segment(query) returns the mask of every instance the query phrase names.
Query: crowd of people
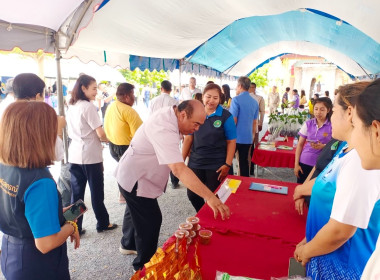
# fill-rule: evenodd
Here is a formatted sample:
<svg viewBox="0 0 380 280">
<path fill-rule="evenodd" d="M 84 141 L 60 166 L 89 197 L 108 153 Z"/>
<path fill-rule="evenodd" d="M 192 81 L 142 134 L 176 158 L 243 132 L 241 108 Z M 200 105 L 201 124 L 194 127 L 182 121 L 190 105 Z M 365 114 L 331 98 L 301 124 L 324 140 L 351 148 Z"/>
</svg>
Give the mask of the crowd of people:
<svg viewBox="0 0 380 280">
<path fill-rule="evenodd" d="M 236 155 L 239 164 L 237 172 L 241 177 L 253 175 L 250 159 L 259 141 L 259 133 L 262 129 L 265 115 L 265 99 L 256 93 L 256 84 L 247 77 L 240 77 L 237 82 L 235 97 L 231 98 L 230 87 L 226 84 L 221 87 L 210 80 L 202 92 L 196 87 L 196 79 L 192 77 L 178 100 L 171 97 L 172 84 L 166 80 L 161 82 L 161 94 L 146 103 L 150 115 L 144 123 L 133 106 L 135 102 L 134 85 L 122 82 L 114 94 L 107 93 L 107 88 L 92 77 L 84 74 L 78 78 L 71 92 L 66 118 L 58 117 L 44 97 L 45 84 L 37 75 L 24 73 L 7 82 L 6 88 L 9 94 L 0 105 L 0 217 L 0 229 L 4 234 L 2 244 L 1 267 L 6 279 L 70 279 L 66 243 L 69 236 L 76 249 L 80 246 L 80 239 L 86 231 L 82 226 L 83 216 L 68 222 L 63 216 L 69 207 L 63 207 L 61 195 L 47 167 L 63 158 L 62 134 L 66 125 L 69 139 L 69 166 L 72 203 L 83 200 L 87 183 L 91 192 L 91 203 L 97 222 L 94 226 L 98 233 L 117 229 L 118 225 L 112 223 L 104 202 L 103 142 L 109 147 L 110 154 L 119 163 L 114 173 L 120 193 L 120 202 L 125 203 L 125 209 L 119 250 L 121 254 L 136 256 L 133 262 L 133 270 L 142 269 L 156 251 L 163 217 L 156 198 L 165 193 L 169 177 L 174 189 L 181 182 L 187 189 L 187 197 L 197 212 L 206 204 L 213 210 L 215 218 L 228 219 L 231 214 L 228 206 L 221 201 L 213 193 L 228 174 L 234 174 L 232 161 Z M 309 105 L 311 118 L 302 125 L 296 150 L 294 173 L 299 184 L 294 192 L 295 208 L 302 215 L 308 210 L 305 238 L 296 247 L 293 257 L 307 267 L 307 275 L 315 279 L 361 279 L 375 279 L 380 276 L 379 247 L 375 250 L 380 231 L 380 98 L 380 79 L 373 82 L 359 82 L 338 87 L 333 104 L 326 91 L 325 97 L 314 96 Z M 280 113 L 287 108 L 300 109 L 307 107 L 306 92 L 287 88 L 281 99 L 275 85 L 268 96 L 269 113 Z M 25 260 L 23 266 L 18 265 L 19 258 Z"/>
</svg>

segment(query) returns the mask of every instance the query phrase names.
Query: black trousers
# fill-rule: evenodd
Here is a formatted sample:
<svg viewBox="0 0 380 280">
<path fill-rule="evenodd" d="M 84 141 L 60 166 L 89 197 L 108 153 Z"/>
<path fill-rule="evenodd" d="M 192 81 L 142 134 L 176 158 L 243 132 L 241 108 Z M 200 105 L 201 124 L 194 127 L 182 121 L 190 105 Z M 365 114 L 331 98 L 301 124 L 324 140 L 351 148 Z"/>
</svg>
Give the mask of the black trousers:
<svg viewBox="0 0 380 280">
<path fill-rule="evenodd" d="M 251 144 L 241 144 L 237 143 L 236 146 L 236 150 L 238 151 L 239 159 L 240 176 L 244 176 L 249 177 L 249 163 L 248 161 L 249 151 L 251 147 Z"/>
<path fill-rule="evenodd" d="M 97 220 L 96 229 L 104 229 L 108 227 L 109 223 L 109 216 L 106 208 L 104 204 L 104 185 L 103 162 L 100 163 L 92 164 L 70 164 L 71 181 L 72 191 L 72 203 L 80 199 L 84 200 L 86 186 L 87 180 L 89 185 L 91 193 L 91 201 L 94 213 Z M 82 229 L 83 216 L 78 219 L 78 230 L 81 231 Z"/>
<path fill-rule="evenodd" d="M 254 140 L 251 147 L 250 152 L 251 159 L 252 159 L 254 153 L 254 149 L 258 146 L 258 143 L 259 133 L 256 133 L 255 136 Z M 255 164 L 250 160 L 249 164 L 250 166 L 250 175 L 254 175 L 254 168 Z"/>
<path fill-rule="evenodd" d="M 220 183 L 218 180 L 219 173 L 216 172 L 216 170 L 204 169 L 200 169 L 190 168 L 201 181 L 203 183 L 213 192 L 216 190 Z M 193 192 L 189 189 L 187 189 L 187 195 L 191 203 L 197 212 L 202 208 L 205 203 L 204 199 Z"/>
<path fill-rule="evenodd" d="M 175 185 L 179 183 L 179 179 L 171 172 L 170 171 L 170 176 L 171 182 L 174 186 Z"/>
<path fill-rule="evenodd" d="M 303 175 L 300 171 L 299 174 L 299 178 L 297 178 L 297 183 L 302 184 L 304 183 L 310 173 L 313 168 L 313 166 L 307 165 L 300 162 L 299 164 L 303 171 Z"/>
<path fill-rule="evenodd" d="M 157 249 L 158 241 L 162 219 L 162 214 L 157 199 L 146 198 L 144 197 L 139 197 L 136 195 L 137 183 L 136 183 L 133 190 L 129 193 L 119 186 L 119 190 L 127 202 L 124 217 L 122 230 L 123 232 L 123 236 L 121 240 L 121 244 L 124 249 L 133 250 L 137 250 L 137 256 L 132 263 L 135 270 L 143 268 L 144 264 L 148 262 L 155 253 Z"/>
<path fill-rule="evenodd" d="M 1 256 L 1 269 L 6 279 L 18 280 L 22 280 L 26 279 L 31 280 L 49 280 L 53 279 L 60 280 L 70 280 L 69 269 L 69 265 L 67 253 L 67 247 L 66 242 L 56 248 L 45 254 L 43 254 L 37 249 L 33 238 L 31 239 L 21 239 L 14 237 L 5 234 L 2 239 Z"/>
<path fill-rule="evenodd" d="M 109 143 L 109 148 L 111 156 L 118 162 L 120 161 L 120 159 L 128 148 L 129 148 L 129 145 L 117 145 L 110 142 Z"/>
</svg>

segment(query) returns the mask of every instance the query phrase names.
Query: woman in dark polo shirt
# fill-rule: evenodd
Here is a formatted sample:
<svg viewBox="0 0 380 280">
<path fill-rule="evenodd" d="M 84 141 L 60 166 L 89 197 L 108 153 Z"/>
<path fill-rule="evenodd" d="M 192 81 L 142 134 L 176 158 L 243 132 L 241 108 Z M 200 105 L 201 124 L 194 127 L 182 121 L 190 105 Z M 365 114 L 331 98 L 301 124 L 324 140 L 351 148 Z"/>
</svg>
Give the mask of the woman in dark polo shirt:
<svg viewBox="0 0 380 280">
<path fill-rule="evenodd" d="M 200 126 L 199 130 L 195 131 L 193 135 L 187 135 L 184 140 L 182 152 L 185 160 L 191 148 L 188 165 L 202 182 L 212 191 L 214 192 L 219 185 L 229 173 L 232 174 L 232 162 L 236 146 L 236 126 L 232 115 L 220 105 L 222 94 L 221 88 L 215 84 L 208 84 L 204 90 L 202 99 L 207 116 L 204 124 Z M 202 198 L 188 189 L 187 194 L 190 201 L 198 213 L 205 202 Z"/>
</svg>

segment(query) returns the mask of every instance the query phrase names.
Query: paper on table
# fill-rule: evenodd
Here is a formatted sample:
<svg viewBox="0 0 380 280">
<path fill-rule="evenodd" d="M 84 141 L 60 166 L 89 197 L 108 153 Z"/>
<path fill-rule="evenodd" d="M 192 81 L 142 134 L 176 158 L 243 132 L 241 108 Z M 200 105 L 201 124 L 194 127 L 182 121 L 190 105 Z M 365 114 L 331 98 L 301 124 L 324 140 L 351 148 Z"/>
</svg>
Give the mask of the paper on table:
<svg viewBox="0 0 380 280">
<path fill-rule="evenodd" d="M 285 140 L 285 137 L 279 136 L 277 138 L 276 137 L 274 141 L 280 141 L 281 142 Z M 266 140 L 268 140 L 268 135 L 263 138 Z"/>
<path fill-rule="evenodd" d="M 277 146 L 277 149 L 286 150 L 293 150 L 293 147 L 288 146 L 284 145 L 281 145 Z"/>
<path fill-rule="evenodd" d="M 219 189 L 216 194 L 220 200 L 224 203 L 225 203 L 228 198 L 231 194 L 231 190 L 227 185 L 227 187 L 223 184 Z"/>
<path fill-rule="evenodd" d="M 267 145 L 260 144 L 258 148 L 258 149 L 263 150 L 272 151 L 276 151 L 276 147 L 275 146 Z"/>
<path fill-rule="evenodd" d="M 236 193 L 237 190 L 241 183 L 241 180 L 233 179 L 229 179 L 229 178 L 225 180 L 223 184 L 224 185 L 229 188 L 231 189 L 231 193 Z"/>
</svg>

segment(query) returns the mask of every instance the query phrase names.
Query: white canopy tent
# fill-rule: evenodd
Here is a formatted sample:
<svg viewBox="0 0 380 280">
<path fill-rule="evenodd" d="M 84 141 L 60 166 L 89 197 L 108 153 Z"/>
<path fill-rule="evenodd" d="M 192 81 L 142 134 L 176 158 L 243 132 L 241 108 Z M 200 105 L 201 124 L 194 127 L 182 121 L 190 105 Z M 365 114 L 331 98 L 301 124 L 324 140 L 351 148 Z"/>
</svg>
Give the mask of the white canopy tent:
<svg viewBox="0 0 380 280">
<path fill-rule="evenodd" d="M 128 54 L 148 57 L 180 59 L 186 57 L 191 62 L 200 45 L 202 49 L 210 43 L 219 32 L 236 21 L 244 18 L 256 16 L 276 15 L 296 10 L 314 9 L 336 17 L 337 26 L 342 24 L 354 27 L 360 32 L 379 43 L 380 39 L 379 24 L 373 24 L 377 22 L 377 15 L 380 10 L 380 2 L 371 0 L 361 1 L 352 0 L 348 1 L 339 0 L 333 1 L 322 0 L 317 2 L 309 0 L 280 1 L 276 0 L 262 0 L 253 2 L 248 0 L 226 1 L 202 1 L 198 0 L 186 2 L 171 0 L 158 3 L 152 0 L 146 1 L 121 1 L 111 0 L 97 11 L 91 23 L 82 31 L 72 47 L 67 52 L 67 56 L 77 56 L 84 62 L 93 60 L 100 64 L 120 65 L 127 66 Z M 336 56 L 338 49 L 315 47 L 312 52 L 317 55 L 335 58 L 334 63 L 353 75 L 363 75 L 367 72 L 374 73 L 367 69 L 358 71 L 359 66 L 354 66 L 351 58 L 348 69 L 346 61 L 347 55 Z M 232 70 L 229 74 L 236 75 L 247 74 L 252 68 L 256 67 L 258 60 L 249 60 L 253 55 L 244 55 L 240 58 L 245 60 L 240 66 L 240 71 Z M 273 56 L 273 42 L 260 49 L 260 53 L 267 58 Z M 243 36 L 260 37 L 266 37 L 270 31 L 266 30 L 267 25 L 262 25 L 260 33 L 242 34 Z M 233 42 L 225 41 L 228 51 L 232 52 L 239 47 L 235 37 Z M 302 53 L 311 53 L 310 46 L 298 43 L 296 50 Z M 203 56 L 195 62 L 214 67 L 207 57 Z M 114 58 L 122 55 L 126 55 L 116 62 Z M 225 58 L 219 55 L 214 59 L 221 60 Z M 83 56 L 83 50 L 92 55 Z M 242 64 L 246 64 L 248 68 L 242 69 Z M 104 59 L 104 50 L 107 54 L 107 60 Z M 224 44 L 222 39 L 217 45 Z M 232 29 L 229 36 L 234 36 Z M 227 67 L 223 69 L 216 69 L 223 72 Z M 361 48 L 356 52 L 364 52 Z M 204 52 L 208 56 L 212 54 Z M 372 52 L 368 55 L 374 56 Z M 313 29 L 308 30 L 312 33 Z M 318 25 L 317 21 L 314 26 Z"/>
<path fill-rule="evenodd" d="M 75 43 L 75 48 L 98 49 L 97 42 L 102 42 L 103 49 L 112 52 L 127 53 L 142 56 L 150 56 L 164 58 L 182 58 L 237 19 L 254 16 L 274 15 L 302 8 L 311 8 L 325 12 L 349 23 L 378 42 L 380 42 L 380 32 L 376 24 L 380 10 L 380 2 L 371 0 L 358 1 L 352 0 L 338 0 L 334 1 L 324 0 L 317 1 L 309 0 L 290 0 L 286 1 L 270 0 L 260 0 L 252 2 L 251 0 L 220 1 L 216 0 L 202 1 L 204 0 L 182 1 L 171 0 L 158 2 L 153 0 L 143 1 L 117 1 L 113 0 L 106 4 L 96 15 L 90 25 L 82 31 L 78 39 Z"/>
<path fill-rule="evenodd" d="M 60 1 L 36 0 L 32 2 L 20 0 L 9 1 L 0 0 L 2 8 L 0 12 L 0 49 L 11 49 L 16 45 L 25 51 L 35 51 L 40 48 L 54 53 L 55 39 L 59 34 L 58 50 L 65 52 L 64 57 L 76 56 L 84 62 L 94 61 L 100 65 L 107 65 L 126 67 L 130 66 L 130 55 L 157 58 L 185 59 L 191 62 L 194 54 L 199 54 L 197 47 L 204 47 L 222 30 L 236 21 L 250 17 L 273 16 L 296 10 L 314 9 L 335 17 L 337 21 L 346 22 L 376 42 L 380 43 L 380 30 L 377 18 L 380 11 L 380 2 L 371 0 L 338 0 L 334 1 L 322 0 L 316 2 L 312 0 L 291 0 L 287 1 L 269 0 L 258 0 L 253 3 L 249 0 L 223 1 L 212 0 L 206 1 L 197 0 L 184 2 L 175 0 L 159 2 L 152 0 L 143 1 L 123 0 L 74 0 Z M 239 75 L 257 66 L 259 59 L 252 60 L 248 59 L 254 57 L 253 53 L 258 52 L 265 58 L 273 57 L 273 47 L 277 42 L 255 50 L 239 59 L 244 60 L 233 68 L 229 74 Z M 345 69 L 342 65 L 347 65 L 345 56 L 336 56 L 336 50 L 322 47 L 314 47 L 312 53 L 322 56 L 335 58 L 334 63 Z M 309 44 L 297 43 L 296 51 L 304 54 L 311 53 Z M 242 34 L 248 36 L 264 37 L 268 35 L 264 24 L 260 34 Z M 359 74 L 358 69 L 351 62 L 347 72 Z M 199 61 L 208 62 L 209 58 L 204 59 Z M 230 51 L 237 47 L 232 45 Z M 248 65 L 243 70 L 242 65 Z M 222 60 L 224 56 L 216 58 Z"/>
<path fill-rule="evenodd" d="M 347 71 L 357 74 L 370 73 L 380 73 L 380 22 L 378 18 L 380 11 L 380 1 L 368 0 L 285 0 L 234 0 L 202 0 L 184 1 L 172 0 L 162 1 L 148 0 L 144 1 L 128 0 L 60 0 L 56 1 L 42 0 L 27 1 L 23 0 L 0 0 L 0 50 L 10 50 L 17 46 L 26 51 L 35 51 L 39 49 L 56 54 L 60 114 L 64 115 L 60 73 L 60 64 L 61 50 L 68 57 L 76 56 L 85 62 L 93 60 L 101 65 L 121 66 L 128 67 L 133 60 L 133 68 L 143 63 L 148 69 L 153 61 L 158 68 L 169 64 L 176 68 L 178 63 L 169 60 L 156 62 L 152 58 L 165 58 L 186 60 L 185 68 L 191 70 L 197 69 L 193 63 L 199 63 L 223 72 L 240 75 L 254 68 L 264 60 L 282 52 L 318 55 L 330 60 Z M 134 59 L 131 55 L 147 57 L 148 63 L 144 58 Z M 260 44 L 253 46 L 261 38 Z M 311 36 L 318 30 L 316 37 Z M 324 31 L 330 35 L 325 37 Z"/>
<path fill-rule="evenodd" d="M 55 53 L 57 64 L 57 85 L 59 114 L 63 116 L 64 112 L 60 60 L 61 56 L 60 49 L 67 49 L 71 44 L 77 31 L 84 27 L 92 17 L 96 9 L 102 1 L 82 0 L 49 1 L 47 0 L 25 1 L 20 0 L 12 1 L 0 0 L 0 5 L 2 8 L 0 11 L 0 50 L 11 50 L 15 47 L 19 47 L 24 51 L 34 52 L 41 49 L 47 52 Z M 64 131 L 65 158 L 67 161 L 67 135 Z"/>
</svg>

